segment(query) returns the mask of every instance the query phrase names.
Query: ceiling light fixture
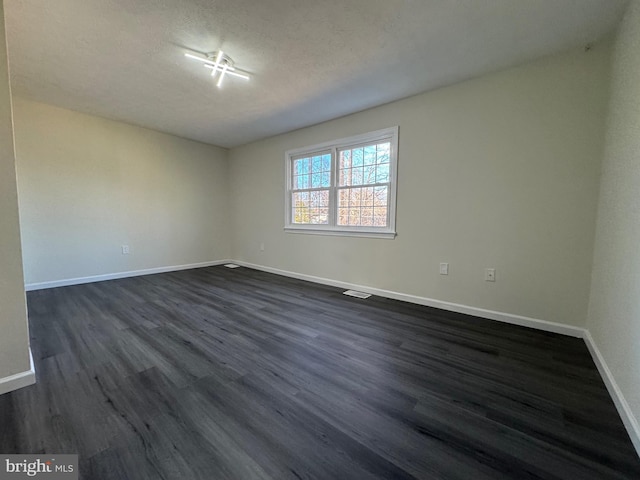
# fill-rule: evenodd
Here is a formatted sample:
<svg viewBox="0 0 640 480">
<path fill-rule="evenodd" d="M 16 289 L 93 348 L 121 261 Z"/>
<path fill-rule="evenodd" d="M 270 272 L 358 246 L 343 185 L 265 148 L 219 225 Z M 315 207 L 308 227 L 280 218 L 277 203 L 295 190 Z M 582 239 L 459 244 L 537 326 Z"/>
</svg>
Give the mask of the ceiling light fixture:
<svg viewBox="0 0 640 480">
<path fill-rule="evenodd" d="M 204 63 L 204 67 L 212 70 L 211 75 L 214 79 L 219 75 L 216 85 L 217 87 L 221 87 L 224 80 L 225 76 L 229 75 L 247 80 L 250 78 L 246 73 L 236 68 L 232 59 L 221 50 L 202 56 L 194 55 L 190 53 L 185 53 L 185 56 L 192 59 L 198 60 Z"/>
</svg>

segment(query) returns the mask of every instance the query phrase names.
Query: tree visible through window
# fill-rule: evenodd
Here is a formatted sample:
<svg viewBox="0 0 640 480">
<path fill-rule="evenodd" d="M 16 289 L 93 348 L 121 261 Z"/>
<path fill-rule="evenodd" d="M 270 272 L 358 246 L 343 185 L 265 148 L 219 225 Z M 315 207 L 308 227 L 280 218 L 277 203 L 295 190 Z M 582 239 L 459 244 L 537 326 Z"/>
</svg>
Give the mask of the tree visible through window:
<svg viewBox="0 0 640 480">
<path fill-rule="evenodd" d="M 329 191 L 331 184 L 331 153 L 327 153 L 313 156 L 298 158 L 293 161 L 293 202 L 294 214 L 293 223 L 300 224 L 328 224 L 329 214 Z"/>
<path fill-rule="evenodd" d="M 347 149 L 339 150 L 338 215 L 338 225 L 344 226 L 348 225 L 378 227 L 387 227 L 388 211 L 390 155 L 391 143 L 387 142 Z"/>
<path fill-rule="evenodd" d="M 286 229 L 316 233 L 360 234 L 390 236 L 395 236 L 395 199 L 398 129 L 397 127 L 324 144 L 287 152 L 287 198 Z"/>
</svg>

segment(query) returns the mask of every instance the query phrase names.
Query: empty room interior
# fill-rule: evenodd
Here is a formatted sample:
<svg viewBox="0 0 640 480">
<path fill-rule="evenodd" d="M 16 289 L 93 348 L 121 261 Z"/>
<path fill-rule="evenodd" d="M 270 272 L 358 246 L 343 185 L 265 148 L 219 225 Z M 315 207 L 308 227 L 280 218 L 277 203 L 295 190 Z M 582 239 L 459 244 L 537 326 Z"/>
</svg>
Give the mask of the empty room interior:
<svg viewBox="0 0 640 480">
<path fill-rule="evenodd" d="M 640 479 L 640 0 L 348 0 L 5 0 L 0 7 L 0 477 L 9 478 L 46 477 L 54 469 L 68 479 Z"/>
</svg>

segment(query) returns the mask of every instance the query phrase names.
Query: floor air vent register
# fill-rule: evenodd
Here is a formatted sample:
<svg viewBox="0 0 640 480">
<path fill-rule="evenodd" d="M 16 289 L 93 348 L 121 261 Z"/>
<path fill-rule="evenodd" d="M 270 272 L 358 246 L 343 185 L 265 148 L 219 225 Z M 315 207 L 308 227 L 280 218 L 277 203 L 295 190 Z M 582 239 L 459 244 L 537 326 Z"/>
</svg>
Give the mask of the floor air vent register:
<svg viewBox="0 0 640 480">
<path fill-rule="evenodd" d="M 348 290 L 343 292 L 343 294 L 349 296 L 358 298 L 362 299 L 366 299 L 370 297 L 372 295 L 363 292 L 352 290 Z"/>
</svg>

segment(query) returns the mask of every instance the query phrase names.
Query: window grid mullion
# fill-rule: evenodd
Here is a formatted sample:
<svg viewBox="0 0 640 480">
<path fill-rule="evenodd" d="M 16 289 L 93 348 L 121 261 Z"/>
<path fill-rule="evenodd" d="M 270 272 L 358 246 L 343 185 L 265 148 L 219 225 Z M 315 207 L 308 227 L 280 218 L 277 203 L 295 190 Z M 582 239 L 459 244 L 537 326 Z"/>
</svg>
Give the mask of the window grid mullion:
<svg viewBox="0 0 640 480">
<path fill-rule="evenodd" d="M 300 189 L 292 189 L 291 192 L 293 193 L 306 192 L 325 191 L 330 190 L 330 187 L 314 187 L 316 188 Z"/>
<path fill-rule="evenodd" d="M 341 189 L 358 188 L 375 187 L 386 186 L 390 186 L 390 182 L 383 182 L 385 183 L 381 183 L 361 184 L 345 186 L 339 186 L 336 188 Z"/>
</svg>

